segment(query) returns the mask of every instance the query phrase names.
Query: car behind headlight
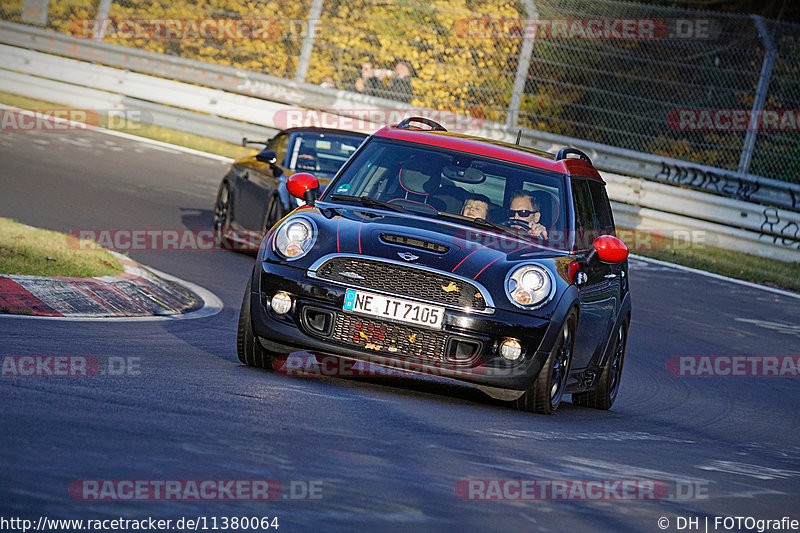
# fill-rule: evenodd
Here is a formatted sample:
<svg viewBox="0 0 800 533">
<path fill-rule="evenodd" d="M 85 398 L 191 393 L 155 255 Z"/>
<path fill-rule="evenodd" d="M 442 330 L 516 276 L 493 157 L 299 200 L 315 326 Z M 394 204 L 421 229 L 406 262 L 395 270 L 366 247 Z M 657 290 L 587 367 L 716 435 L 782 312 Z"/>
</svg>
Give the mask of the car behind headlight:
<svg viewBox="0 0 800 533">
<path fill-rule="evenodd" d="M 307 253 L 312 247 L 316 239 L 317 233 L 315 226 L 310 220 L 303 218 L 295 217 L 284 222 L 277 231 L 274 247 L 275 251 L 288 260 L 298 259 Z"/>
<path fill-rule="evenodd" d="M 548 270 L 538 265 L 529 264 L 518 267 L 507 276 L 505 286 L 507 295 L 511 302 L 522 308 L 531 309 L 542 305 L 552 297 L 554 285 Z"/>
</svg>

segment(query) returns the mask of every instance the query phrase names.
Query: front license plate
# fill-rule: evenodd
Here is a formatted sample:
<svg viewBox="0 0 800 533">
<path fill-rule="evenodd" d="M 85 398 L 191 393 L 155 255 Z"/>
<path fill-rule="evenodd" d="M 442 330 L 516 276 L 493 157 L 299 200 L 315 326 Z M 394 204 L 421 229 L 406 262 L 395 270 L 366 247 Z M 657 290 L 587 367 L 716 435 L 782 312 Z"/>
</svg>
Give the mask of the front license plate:
<svg viewBox="0 0 800 533">
<path fill-rule="evenodd" d="M 347 289 L 343 309 L 355 313 L 386 319 L 391 319 L 430 328 L 441 329 L 444 315 L 444 307 L 433 306 L 416 302 L 353 289 Z"/>
</svg>

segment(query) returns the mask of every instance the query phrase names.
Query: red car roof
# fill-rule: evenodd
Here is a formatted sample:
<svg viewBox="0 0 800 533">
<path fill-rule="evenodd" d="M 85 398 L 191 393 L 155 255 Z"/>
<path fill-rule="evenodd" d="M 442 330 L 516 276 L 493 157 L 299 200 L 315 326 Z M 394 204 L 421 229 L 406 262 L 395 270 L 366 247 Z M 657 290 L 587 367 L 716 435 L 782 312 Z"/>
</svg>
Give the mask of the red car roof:
<svg viewBox="0 0 800 533">
<path fill-rule="evenodd" d="M 285 133 L 290 134 L 299 132 L 320 133 L 326 133 L 349 136 L 364 138 L 368 136 L 366 133 L 347 130 L 331 128 L 326 128 L 310 126 L 301 126 L 299 127 L 295 127 L 282 130 L 278 133 Z"/>
<path fill-rule="evenodd" d="M 579 175 L 603 181 L 596 169 L 590 164 L 580 159 L 570 158 L 556 161 L 553 155 L 543 151 L 494 140 L 468 135 L 450 132 L 399 128 L 395 126 L 386 126 L 374 134 L 375 136 L 406 141 L 470 153 L 506 161 L 517 163 L 564 174 Z"/>
</svg>

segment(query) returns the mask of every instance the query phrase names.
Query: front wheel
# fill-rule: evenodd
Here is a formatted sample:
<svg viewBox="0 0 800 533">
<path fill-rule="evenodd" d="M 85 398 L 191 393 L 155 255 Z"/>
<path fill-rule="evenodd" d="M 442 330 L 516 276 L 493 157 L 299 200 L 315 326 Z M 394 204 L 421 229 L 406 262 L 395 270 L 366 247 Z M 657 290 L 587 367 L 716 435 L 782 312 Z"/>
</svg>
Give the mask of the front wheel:
<svg viewBox="0 0 800 533">
<path fill-rule="evenodd" d="M 555 345 L 537 378 L 528 390 L 514 402 L 518 410 L 546 414 L 554 414 L 563 399 L 573 355 L 575 335 L 577 320 L 576 314 L 573 310 L 568 316 L 563 325 Z"/>
<path fill-rule="evenodd" d="M 258 338 L 253 332 L 251 314 L 251 278 L 248 282 L 245 292 L 240 312 L 237 330 L 237 340 L 236 345 L 238 358 L 242 363 L 255 368 L 269 369 L 273 369 L 273 355 L 263 348 Z"/>
<path fill-rule="evenodd" d="M 628 320 L 624 320 L 617 333 L 614 349 L 604 367 L 597 386 L 591 391 L 572 395 L 572 403 L 579 406 L 607 410 L 612 406 L 618 394 L 626 350 L 628 327 Z"/>
<path fill-rule="evenodd" d="M 285 210 L 277 192 L 271 196 L 267 206 L 263 232 L 266 233 L 281 219 L 286 215 Z"/>
<path fill-rule="evenodd" d="M 230 228 L 231 220 L 231 189 L 230 184 L 224 180 L 219 189 L 217 197 L 214 205 L 212 226 L 215 238 L 215 243 L 217 247 L 227 247 L 228 242 L 226 234 Z"/>
</svg>

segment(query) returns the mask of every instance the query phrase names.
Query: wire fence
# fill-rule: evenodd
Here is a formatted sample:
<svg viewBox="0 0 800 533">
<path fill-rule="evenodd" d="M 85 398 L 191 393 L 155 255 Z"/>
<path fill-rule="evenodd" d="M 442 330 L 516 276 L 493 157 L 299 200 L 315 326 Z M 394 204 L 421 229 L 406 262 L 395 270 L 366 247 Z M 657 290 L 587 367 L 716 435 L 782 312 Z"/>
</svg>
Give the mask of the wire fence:
<svg viewBox="0 0 800 533">
<path fill-rule="evenodd" d="M 4 0 L 0 8 L 0 19 L 41 24 L 55 31 L 234 67 L 380 97 L 440 111 L 450 111 L 508 125 L 539 130 L 800 184 L 800 26 L 743 15 L 722 14 L 612 0 L 403 0 L 302 0 L 262 2 L 235 0 L 187 0 L 180 2 L 133 0 L 106 1 L 92 0 Z"/>
</svg>

